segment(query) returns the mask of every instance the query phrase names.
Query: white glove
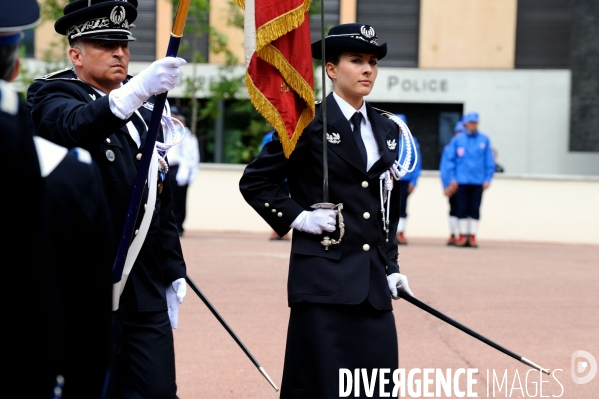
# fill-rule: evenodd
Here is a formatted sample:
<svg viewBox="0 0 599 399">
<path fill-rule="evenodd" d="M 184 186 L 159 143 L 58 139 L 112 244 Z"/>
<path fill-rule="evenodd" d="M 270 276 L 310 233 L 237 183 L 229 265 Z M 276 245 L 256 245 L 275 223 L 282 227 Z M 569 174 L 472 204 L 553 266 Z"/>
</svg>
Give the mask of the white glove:
<svg viewBox="0 0 599 399">
<path fill-rule="evenodd" d="M 178 169 L 176 176 L 176 179 L 178 186 L 184 186 L 188 184 L 189 170 L 188 168 L 181 165 Z"/>
<path fill-rule="evenodd" d="M 180 71 L 180 66 L 187 63 L 184 59 L 177 57 L 165 57 L 154 62 L 147 68 L 134 77 L 126 84 L 110 92 L 109 97 L 110 109 L 116 116 L 124 120 L 129 118 L 134 111 L 142 105 L 149 98 L 154 95 L 164 93 L 173 89 L 179 81 Z"/>
<path fill-rule="evenodd" d="M 179 306 L 183 301 L 187 290 L 186 283 L 184 278 L 181 278 L 174 281 L 171 285 L 166 287 L 166 295 L 168 310 L 168 314 L 172 328 L 176 329 L 178 326 L 178 318 Z"/>
<path fill-rule="evenodd" d="M 331 232 L 335 231 L 337 210 L 331 209 L 316 209 L 312 211 L 303 211 L 293 222 L 290 227 L 305 232 L 313 234 L 322 234 L 324 231 Z"/>
<path fill-rule="evenodd" d="M 410 289 L 408 283 L 407 276 L 399 273 L 393 273 L 387 276 L 388 285 L 393 299 L 399 299 L 398 294 L 398 289 L 403 292 L 408 294 L 414 297 L 414 295 Z"/>
</svg>

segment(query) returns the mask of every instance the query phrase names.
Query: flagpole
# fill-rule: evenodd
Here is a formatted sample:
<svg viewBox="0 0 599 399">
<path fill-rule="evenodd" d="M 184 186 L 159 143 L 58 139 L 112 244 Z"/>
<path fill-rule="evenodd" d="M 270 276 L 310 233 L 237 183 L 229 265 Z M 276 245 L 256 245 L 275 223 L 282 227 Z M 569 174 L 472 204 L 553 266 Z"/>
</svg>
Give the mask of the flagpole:
<svg viewBox="0 0 599 399">
<path fill-rule="evenodd" d="M 156 96 L 153 110 L 137 175 L 134 184 L 133 191 L 122 232 L 117 254 L 113 267 L 113 283 L 118 283 L 121 279 L 127 255 L 131 242 L 141 202 L 142 197 L 148 176 L 149 168 L 153 153 L 157 136 L 161 123 L 162 113 L 166 102 L 167 92 Z M 179 3 L 168 46 L 166 55 L 170 57 L 176 57 L 177 55 L 190 3 L 191 0 L 181 0 Z"/>
<path fill-rule="evenodd" d="M 321 75 L 322 102 L 321 102 L 323 126 L 322 138 L 323 144 L 323 203 L 329 203 L 329 188 L 327 142 L 326 132 L 327 126 L 326 97 L 326 73 L 325 68 L 326 64 L 325 51 L 325 41 L 324 10 L 324 0 L 321 0 L 321 61 L 322 59 Z"/>
</svg>

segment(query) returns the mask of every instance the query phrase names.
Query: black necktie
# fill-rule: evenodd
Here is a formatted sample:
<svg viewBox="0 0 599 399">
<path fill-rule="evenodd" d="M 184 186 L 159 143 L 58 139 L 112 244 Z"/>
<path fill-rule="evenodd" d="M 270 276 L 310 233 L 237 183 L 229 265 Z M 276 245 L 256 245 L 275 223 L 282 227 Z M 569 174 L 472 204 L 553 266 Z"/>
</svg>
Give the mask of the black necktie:
<svg viewBox="0 0 599 399">
<path fill-rule="evenodd" d="M 356 142 L 360 152 L 365 164 L 367 164 L 367 154 L 366 150 L 361 134 L 361 125 L 362 115 L 360 112 L 356 112 L 351 118 L 350 120 L 354 126 L 353 131 Z"/>
</svg>

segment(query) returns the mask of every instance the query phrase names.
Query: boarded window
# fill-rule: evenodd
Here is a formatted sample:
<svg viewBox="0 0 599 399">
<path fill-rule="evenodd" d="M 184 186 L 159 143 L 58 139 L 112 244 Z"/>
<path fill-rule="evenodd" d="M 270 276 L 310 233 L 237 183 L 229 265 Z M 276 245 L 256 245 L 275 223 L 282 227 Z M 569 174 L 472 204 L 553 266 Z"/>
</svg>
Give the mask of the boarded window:
<svg viewBox="0 0 599 399">
<path fill-rule="evenodd" d="M 387 42 L 388 50 L 387 56 L 378 65 L 385 67 L 418 67 L 418 52 L 420 5 L 420 0 L 358 0 L 357 9 L 357 22 L 371 25 L 375 28 L 380 43 Z"/>
<path fill-rule="evenodd" d="M 339 24 L 340 4 L 340 0 L 323 0 L 324 6 L 324 25 L 325 37 L 331 27 Z M 321 9 L 320 9 L 322 2 L 319 0 L 312 3 L 311 9 L 318 12 L 310 15 L 311 43 L 321 39 Z"/>
<path fill-rule="evenodd" d="M 156 57 L 156 0 L 145 0 L 139 2 L 137 9 L 139 14 L 133 23 L 135 27 L 131 29 L 132 36 L 138 40 L 130 43 L 131 61 L 154 61 Z"/>
<path fill-rule="evenodd" d="M 515 68 L 544 69 L 567 69 L 569 65 L 572 9 L 572 0 L 519 0 L 517 12 L 516 50 Z"/>
</svg>

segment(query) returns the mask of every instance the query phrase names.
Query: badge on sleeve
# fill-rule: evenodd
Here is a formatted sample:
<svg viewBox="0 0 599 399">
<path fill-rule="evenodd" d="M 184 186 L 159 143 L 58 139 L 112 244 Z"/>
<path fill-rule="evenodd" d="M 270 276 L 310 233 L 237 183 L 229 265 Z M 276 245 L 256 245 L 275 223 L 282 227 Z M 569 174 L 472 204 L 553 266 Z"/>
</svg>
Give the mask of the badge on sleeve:
<svg viewBox="0 0 599 399">
<path fill-rule="evenodd" d="M 115 155 L 113 151 L 111 150 L 107 150 L 106 153 L 106 157 L 110 162 L 114 162 L 115 158 Z"/>
<path fill-rule="evenodd" d="M 457 154 L 459 157 L 463 157 L 465 153 L 465 148 L 463 147 L 458 147 L 457 150 Z"/>
<path fill-rule="evenodd" d="M 387 145 L 390 151 L 391 149 L 392 151 L 396 149 L 397 143 L 395 139 L 391 139 L 393 140 L 387 140 Z"/>
</svg>

